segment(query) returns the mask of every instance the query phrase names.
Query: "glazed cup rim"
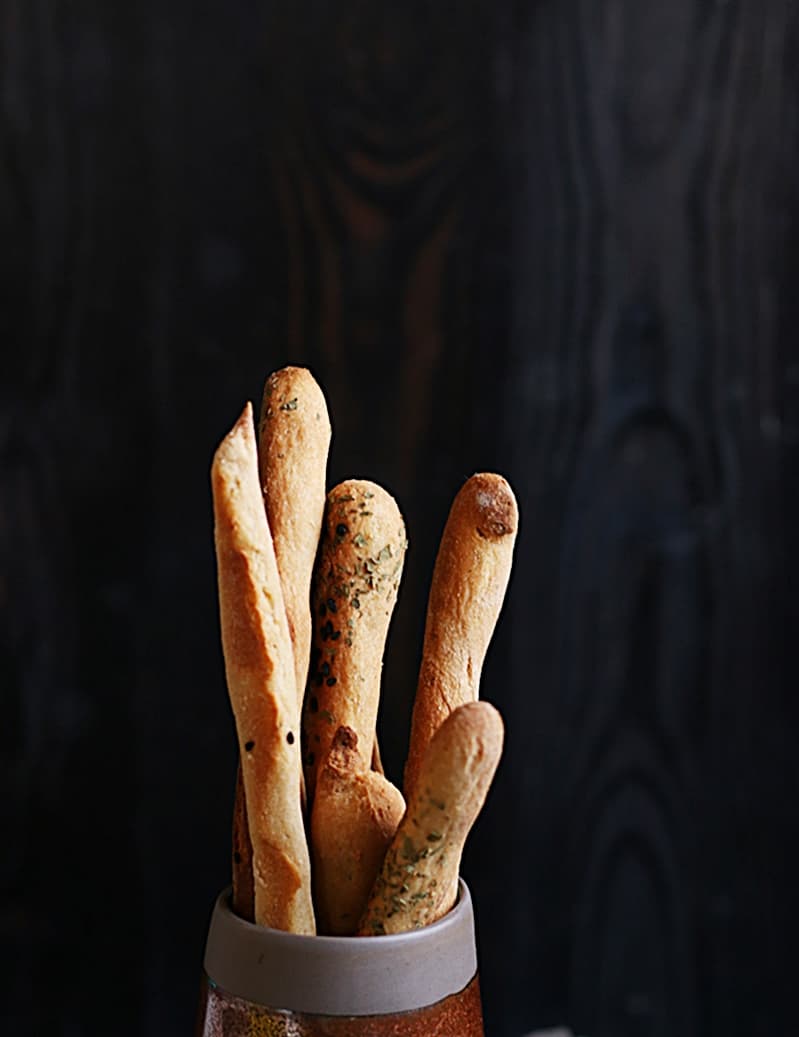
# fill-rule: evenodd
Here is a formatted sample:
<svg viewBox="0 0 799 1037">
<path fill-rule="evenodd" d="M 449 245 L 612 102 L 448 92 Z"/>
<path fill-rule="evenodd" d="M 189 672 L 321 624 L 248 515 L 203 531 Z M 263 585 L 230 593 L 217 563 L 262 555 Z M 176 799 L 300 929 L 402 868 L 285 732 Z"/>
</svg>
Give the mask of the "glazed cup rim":
<svg viewBox="0 0 799 1037">
<path fill-rule="evenodd" d="M 376 1015 L 402 1012 L 427 1007 L 463 990 L 477 973 L 473 906 L 467 885 L 460 879 L 458 902 L 446 916 L 429 926 L 403 933 L 363 937 L 314 936 L 282 932 L 247 922 L 232 912 L 229 887 L 218 896 L 213 910 L 206 946 L 204 966 L 209 982 L 230 995 L 274 1009 L 325 1015 Z"/>
</svg>

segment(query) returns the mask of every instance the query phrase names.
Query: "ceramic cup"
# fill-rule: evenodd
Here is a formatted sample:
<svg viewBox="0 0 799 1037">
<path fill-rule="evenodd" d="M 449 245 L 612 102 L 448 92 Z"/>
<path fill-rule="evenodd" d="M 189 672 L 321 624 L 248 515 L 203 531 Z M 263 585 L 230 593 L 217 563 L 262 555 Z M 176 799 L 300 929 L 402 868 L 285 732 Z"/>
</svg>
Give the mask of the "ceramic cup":
<svg viewBox="0 0 799 1037">
<path fill-rule="evenodd" d="M 328 937 L 295 935 L 254 925 L 238 918 L 231 910 L 229 890 L 219 896 L 213 911 L 206 948 L 197 1037 L 484 1037 L 477 970 L 472 902 L 467 887 L 461 881 L 459 901 L 449 914 L 431 926 L 403 934 L 368 937 Z"/>
</svg>

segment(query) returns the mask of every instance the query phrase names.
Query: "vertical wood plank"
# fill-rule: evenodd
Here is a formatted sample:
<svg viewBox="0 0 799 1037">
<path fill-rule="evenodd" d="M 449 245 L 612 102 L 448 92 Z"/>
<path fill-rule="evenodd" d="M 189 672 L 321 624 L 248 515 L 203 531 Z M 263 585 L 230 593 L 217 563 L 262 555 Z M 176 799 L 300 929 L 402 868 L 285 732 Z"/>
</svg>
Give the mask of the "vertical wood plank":
<svg viewBox="0 0 799 1037">
<path fill-rule="evenodd" d="M 789 607 L 780 559 L 783 521 L 773 503 L 787 487 L 782 461 L 795 448 L 775 396 L 786 383 L 784 322 L 794 253 L 775 237 L 778 198 L 795 197 L 782 128 L 795 120 L 796 84 L 777 73 L 795 36 L 795 15 L 788 5 L 607 5 L 541 6 L 526 16 L 515 66 L 520 71 L 517 114 L 526 162 L 518 183 L 513 384 L 509 396 L 518 445 L 513 471 L 526 503 L 528 537 L 519 560 L 525 588 L 514 587 L 510 673 L 536 685 L 524 701 L 509 693 L 505 706 L 524 739 L 519 741 L 504 788 L 532 832 L 529 844 L 517 847 L 514 889 L 522 890 L 510 955 L 531 990 L 529 1021 L 568 1019 L 578 1031 L 617 1034 L 748 1032 L 776 1019 L 777 1006 L 755 1007 L 751 992 L 768 984 L 773 968 L 753 951 L 750 909 L 738 883 L 745 872 L 761 897 L 770 881 L 761 870 L 774 847 L 753 806 L 792 771 L 788 750 L 751 741 L 786 709 L 763 698 L 763 679 L 778 697 L 782 618 Z M 738 844 L 745 830 L 758 850 L 746 863 Z M 717 271 L 738 266 L 740 274 L 720 288 Z M 796 825 L 781 830 L 796 859 Z M 557 557 L 543 557 L 543 544 L 558 545 Z M 534 288 L 554 278 L 554 294 Z M 775 897 L 795 904 L 785 886 Z"/>
</svg>

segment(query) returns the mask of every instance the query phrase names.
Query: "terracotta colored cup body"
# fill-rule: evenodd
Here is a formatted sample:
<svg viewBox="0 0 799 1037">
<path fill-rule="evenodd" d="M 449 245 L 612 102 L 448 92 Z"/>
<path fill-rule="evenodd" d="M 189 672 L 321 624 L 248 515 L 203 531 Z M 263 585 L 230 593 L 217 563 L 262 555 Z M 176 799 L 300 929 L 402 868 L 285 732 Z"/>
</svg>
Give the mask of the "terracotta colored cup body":
<svg viewBox="0 0 799 1037">
<path fill-rule="evenodd" d="M 461 882 L 459 902 L 445 918 L 431 926 L 408 933 L 373 937 L 310 937 L 280 932 L 241 921 L 230 909 L 228 892 L 219 896 L 213 912 L 206 949 L 205 972 L 196 1037 L 484 1037 L 477 971 L 472 903 L 467 888 Z"/>
</svg>

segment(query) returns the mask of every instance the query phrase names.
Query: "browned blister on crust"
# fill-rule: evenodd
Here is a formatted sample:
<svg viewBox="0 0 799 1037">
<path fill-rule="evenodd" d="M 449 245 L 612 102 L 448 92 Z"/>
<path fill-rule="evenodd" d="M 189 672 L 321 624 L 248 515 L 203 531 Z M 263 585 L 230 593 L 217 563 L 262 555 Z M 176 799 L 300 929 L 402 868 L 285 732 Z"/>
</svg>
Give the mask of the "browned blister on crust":
<svg viewBox="0 0 799 1037">
<path fill-rule="evenodd" d="M 354 933 L 390 843 L 404 814 L 405 804 L 401 793 L 381 773 L 362 769 L 362 759 L 357 750 L 357 736 L 351 728 L 339 727 L 324 764 L 318 773 L 311 820 L 311 843 L 314 901 L 319 932 L 328 935 L 350 935 Z"/>
<path fill-rule="evenodd" d="M 461 858 L 465 841 L 484 802 L 501 755 L 504 735 L 502 720 L 497 710 L 487 702 L 479 701 L 460 706 L 448 717 L 433 736 L 423 760 L 414 794 L 408 801 L 406 813 L 389 848 L 358 929 L 360 936 L 402 932 L 429 925 L 447 913 L 455 903 Z"/>
<path fill-rule="evenodd" d="M 510 575 L 513 551 L 518 525 L 518 509 L 512 490 L 505 479 L 493 473 L 479 473 L 468 479 L 455 498 L 444 531 L 435 563 L 427 609 L 422 660 L 412 718 L 410 745 L 404 778 L 405 797 L 409 801 L 415 790 L 419 771 L 428 745 L 443 721 L 460 705 L 477 700 L 482 667 L 502 606 Z"/>
<path fill-rule="evenodd" d="M 335 731 L 342 726 L 351 728 L 357 735 L 358 770 L 368 771 L 372 760 L 383 654 L 390 620 L 396 600 L 406 548 L 405 524 L 395 501 L 382 487 L 368 481 L 348 480 L 328 492 L 321 542 L 314 572 L 312 595 L 313 634 L 310 670 L 303 712 L 303 758 L 308 799 L 312 806 L 317 771 L 327 756 Z"/>
<path fill-rule="evenodd" d="M 252 853 L 255 921 L 260 924 L 299 933 L 314 933 L 315 927 L 311 897 L 310 862 L 300 803 L 301 762 L 299 751 L 299 717 L 293 656 L 279 576 L 261 493 L 251 406 L 247 405 L 239 420 L 217 450 L 212 467 L 212 474 L 221 630 L 228 688 L 236 724 Z"/>
</svg>

